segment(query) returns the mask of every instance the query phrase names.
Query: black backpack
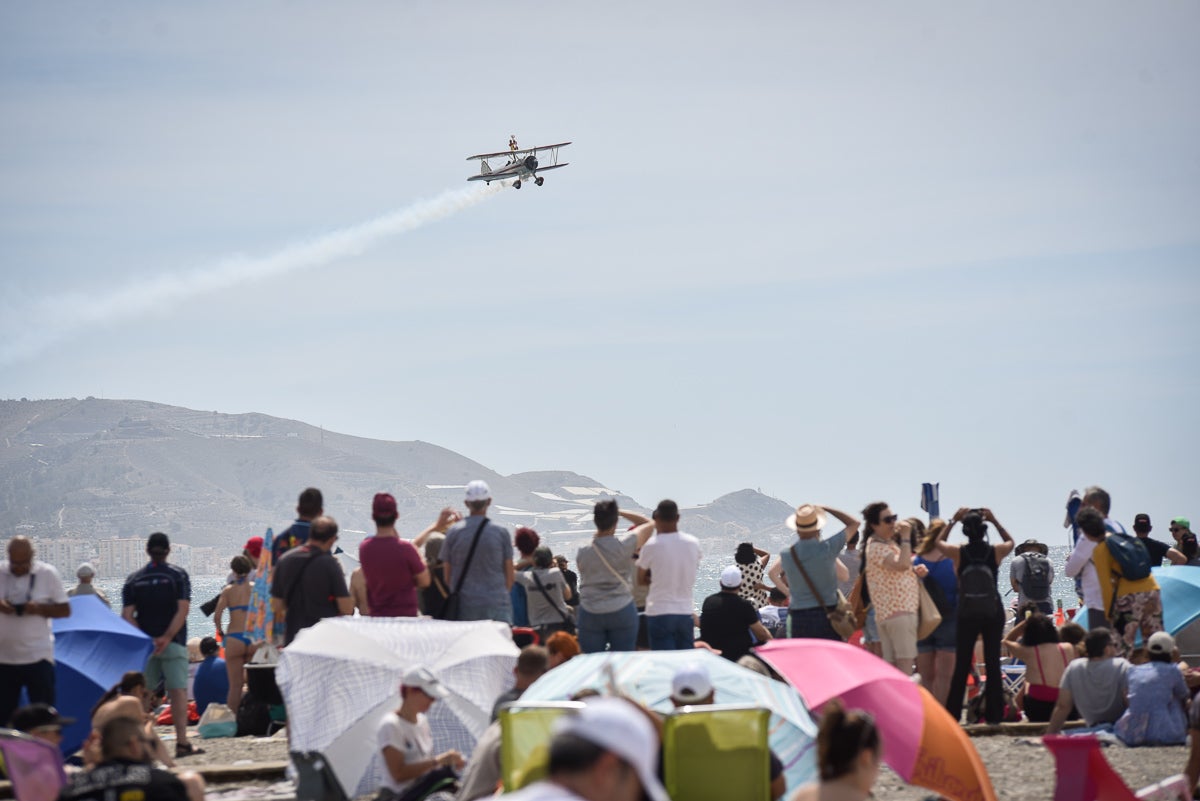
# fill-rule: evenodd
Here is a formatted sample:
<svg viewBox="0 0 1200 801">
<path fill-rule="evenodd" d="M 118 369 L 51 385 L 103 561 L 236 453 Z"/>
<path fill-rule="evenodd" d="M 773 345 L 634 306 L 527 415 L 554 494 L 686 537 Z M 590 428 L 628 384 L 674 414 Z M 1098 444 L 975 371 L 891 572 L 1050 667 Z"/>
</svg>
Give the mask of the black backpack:
<svg viewBox="0 0 1200 801">
<path fill-rule="evenodd" d="M 271 722 L 269 706 L 255 697 L 251 692 L 246 692 L 243 696 L 236 716 L 238 737 L 249 736 L 264 737 L 270 735 Z"/>
<path fill-rule="evenodd" d="M 993 550 L 989 546 L 983 558 L 975 559 L 971 553 L 969 545 L 964 545 L 960 551 L 959 593 L 959 616 L 976 619 L 992 617 L 1002 609 L 994 571 L 987 563 L 990 558 L 994 564 Z"/>
<path fill-rule="evenodd" d="M 1051 578 L 1050 580 L 1051 567 L 1049 559 L 1038 551 L 1022 553 L 1019 558 L 1024 559 L 1024 570 L 1020 584 L 1022 593 L 1028 601 L 1046 601 L 1050 599 Z"/>
</svg>

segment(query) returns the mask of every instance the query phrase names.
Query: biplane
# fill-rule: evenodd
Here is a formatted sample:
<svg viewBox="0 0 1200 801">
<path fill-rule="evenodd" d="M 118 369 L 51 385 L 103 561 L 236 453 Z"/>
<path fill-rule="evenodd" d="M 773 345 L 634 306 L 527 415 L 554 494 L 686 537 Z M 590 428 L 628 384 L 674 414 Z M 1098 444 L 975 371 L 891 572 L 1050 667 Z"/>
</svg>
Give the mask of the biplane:
<svg viewBox="0 0 1200 801">
<path fill-rule="evenodd" d="M 467 156 L 468 161 L 477 159 L 481 161 L 480 174 L 469 176 L 468 181 L 482 180 L 490 184 L 494 180 L 506 180 L 513 179 L 513 188 L 520 189 L 523 180 L 532 178 L 537 186 L 544 184 L 544 178 L 537 173 L 567 166 L 567 163 L 558 163 L 558 149 L 572 143 L 567 142 L 524 149 L 519 148 L 515 136 L 511 136 L 509 142 L 509 149 L 505 151 Z M 489 163 L 489 159 L 506 158 L 504 165 L 493 168 Z M 537 157 L 537 153 L 548 153 L 547 164 L 542 164 Z"/>
</svg>

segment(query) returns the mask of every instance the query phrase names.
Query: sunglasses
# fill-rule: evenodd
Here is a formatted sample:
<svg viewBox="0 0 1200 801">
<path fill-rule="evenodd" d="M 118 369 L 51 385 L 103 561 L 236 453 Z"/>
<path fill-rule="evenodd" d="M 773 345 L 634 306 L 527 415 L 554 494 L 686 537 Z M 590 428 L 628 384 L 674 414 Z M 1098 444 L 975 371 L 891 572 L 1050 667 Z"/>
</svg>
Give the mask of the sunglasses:
<svg viewBox="0 0 1200 801">
<path fill-rule="evenodd" d="M 898 519 L 898 515 L 894 514 L 886 517 L 881 518 L 881 522 L 888 524 L 894 524 Z"/>
</svg>

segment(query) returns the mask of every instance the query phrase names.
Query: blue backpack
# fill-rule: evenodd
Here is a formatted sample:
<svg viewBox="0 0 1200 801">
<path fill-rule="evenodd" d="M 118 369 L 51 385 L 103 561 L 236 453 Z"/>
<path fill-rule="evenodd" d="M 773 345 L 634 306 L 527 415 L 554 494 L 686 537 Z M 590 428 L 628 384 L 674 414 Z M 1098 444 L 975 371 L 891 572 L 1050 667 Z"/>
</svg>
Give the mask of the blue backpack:
<svg viewBox="0 0 1200 801">
<path fill-rule="evenodd" d="M 1110 554 L 1121 570 L 1122 577 L 1127 580 L 1134 581 L 1146 578 L 1151 575 L 1151 562 L 1148 550 L 1145 545 L 1139 538 L 1119 533 L 1111 533 L 1105 540 Z"/>
</svg>

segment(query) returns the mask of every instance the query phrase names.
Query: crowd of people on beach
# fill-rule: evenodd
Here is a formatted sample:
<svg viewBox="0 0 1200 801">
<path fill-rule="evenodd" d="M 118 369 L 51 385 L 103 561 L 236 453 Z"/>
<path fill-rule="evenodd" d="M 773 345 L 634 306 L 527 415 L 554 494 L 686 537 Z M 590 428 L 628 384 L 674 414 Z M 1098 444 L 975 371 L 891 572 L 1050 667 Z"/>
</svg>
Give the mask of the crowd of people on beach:
<svg viewBox="0 0 1200 801">
<path fill-rule="evenodd" d="M 1184 517 L 1171 520 L 1172 543 L 1151 539 L 1151 517 L 1138 513 L 1131 534 L 1110 515 L 1111 497 L 1098 486 L 1069 496 L 1066 521 L 1075 544 L 1064 565 L 1053 565 L 1046 544 L 1032 538 L 1018 544 L 990 508 L 961 508 L 945 519 L 900 518 L 885 501 L 868 503 L 857 516 L 826 505 L 803 503 L 784 522 L 797 537 L 777 554 L 740 542 L 697 613 L 693 599 L 702 556 L 699 540 L 682 530 L 678 504 L 663 499 L 648 517 L 603 498 L 594 507 L 595 535 L 569 559 L 546 546 L 533 528 L 510 530 L 489 517 L 491 490 L 478 479 L 465 486 L 465 515 L 448 506 L 411 541 L 399 536 L 396 499 L 382 492 L 371 501 L 375 532 L 358 546 L 359 567 L 347 577 L 335 554 L 340 530 L 314 487 L 299 494 L 295 521 L 270 543 L 253 536 L 231 561 L 228 583 L 209 604 L 215 635 L 197 640 L 198 660 L 189 659 L 186 623 L 192 600 L 190 576 L 170 560 L 170 539 L 159 531 L 146 540 L 147 564 L 126 578 L 119 613 L 154 641 L 144 670 L 129 674 L 96 704 L 81 761 L 86 771 L 73 777 L 62 798 L 91 799 L 114 787 L 155 787 L 147 798 L 202 798 L 204 781 L 195 774 L 151 771 L 204 752 L 189 739 L 189 699 L 200 715 L 213 703 L 238 714 L 245 704 L 246 665 L 260 648 L 283 648 L 322 619 L 350 615 L 499 621 L 510 626 L 519 651 L 512 688 L 496 700 L 492 720 L 541 676 L 582 652 L 703 649 L 771 676 L 752 649 L 775 638 L 849 639 L 918 681 L 955 719 L 973 722 L 1044 722 L 1046 734 L 1069 731 L 1107 732 L 1130 747 L 1192 743 L 1186 771 L 1194 789 L 1200 770 L 1200 669 L 1188 667 L 1163 623 L 1162 593 L 1150 569 L 1164 562 L 1200 568 L 1195 535 Z M 29 539 L 12 537 L 0 569 L 0 720 L 49 742 L 70 721 L 56 712 L 51 620 L 70 615 L 70 595 L 97 594 L 90 565 L 79 567 L 79 584 L 67 592 L 55 568 L 35 558 Z M 518 794 L 524 799 L 665 797 L 654 763 L 660 720 L 628 700 L 591 700 L 552 740 L 548 780 Z M 446 693 L 435 673 L 418 664 L 404 673 L 400 706 L 380 724 L 376 744 L 387 770 L 381 801 L 413 801 L 452 785 L 462 801 L 494 793 L 499 779 L 500 730 L 494 721 L 472 753 L 435 752 L 426 711 Z M 879 767 L 881 742 L 870 716 L 835 705 L 818 711 L 820 783 L 840 783 L 848 797 L 867 797 Z M 270 559 L 270 605 L 277 627 L 256 636 L 251 622 L 252 578 L 262 559 Z M 676 677 L 673 696 L 679 704 L 712 704 L 713 689 L 703 669 L 689 668 Z M 1079 610 L 1055 608 L 1050 588 L 1059 569 L 1077 582 Z M 174 759 L 155 731 L 157 702 L 165 697 L 175 730 Z M 1018 690 L 1007 690 L 1002 662 L 1024 666 Z M 1018 595 L 1010 609 L 1001 601 L 1002 582 Z M 772 770 L 772 797 L 784 794 L 779 770 Z M 793 798 L 819 798 L 817 788 L 805 787 Z M 1012 554 L 1007 582 L 999 566 Z M 966 542 L 947 541 L 958 526 Z M 22 688 L 31 705 L 17 709 Z"/>
</svg>

